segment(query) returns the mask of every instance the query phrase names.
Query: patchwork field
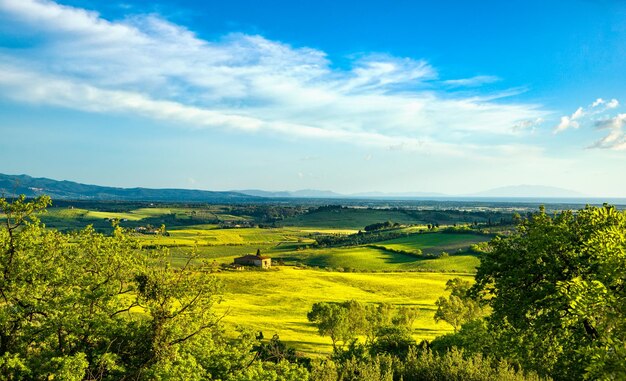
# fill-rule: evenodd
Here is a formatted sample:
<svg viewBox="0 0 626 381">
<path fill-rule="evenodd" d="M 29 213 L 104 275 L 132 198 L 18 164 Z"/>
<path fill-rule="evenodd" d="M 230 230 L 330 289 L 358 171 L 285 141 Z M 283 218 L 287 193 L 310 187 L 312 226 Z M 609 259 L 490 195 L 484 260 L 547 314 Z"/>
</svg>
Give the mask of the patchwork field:
<svg viewBox="0 0 626 381">
<path fill-rule="evenodd" d="M 204 262 L 212 267 L 225 286 L 223 301 L 215 310 L 224 316 L 223 323 L 232 328 L 239 326 L 262 332 L 264 337 L 270 338 L 275 334 L 298 350 L 313 355 L 327 353 L 331 350 L 331 340 L 319 336 L 314 326 L 307 321 L 306 314 L 314 303 L 322 301 L 344 301 L 354 299 L 364 303 L 386 303 L 418 307 L 419 315 L 413 327 L 415 340 L 428 339 L 451 331 L 451 327 L 444 323 L 435 324 L 433 317 L 436 299 L 445 294 L 445 281 L 457 276 L 471 280 L 480 259 L 468 249 L 470 245 L 489 240 L 490 236 L 465 232 L 445 233 L 427 230 L 426 226 L 437 215 L 442 220 L 464 217 L 437 212 L 421 215 L 408 211 L 358 208 L 329 208 L 286 218 L 280 224 L 261 227 L 249 216 L 225 206 L 208 206 L 203 208 L 161 207 L 118 208 L 114 210 L 95 210 L 71 207 L 53 208 L 42 218 L 46 224 L 62 229 L 75 229 L 90 224 L 106 233 L 111 225 L 110 219 L 116 219 L 147 249 L 162 247 L 168 249 L 174 267 L 183 265 L 193 251 L 197 256 L 195 263 Z M 257 252 L 271 257 L 275 266 L 269 270 L 248 269 L 236 272 L 225 268 L 236 257 Z M 391 220 L 402 225 L 392 229 L 356 235 L 364 226 Z M 167 234 L 141 234 L 135 231 L 136 227 L 158 228 L 162 224 L 166 226 Z M 332 237 L 324 248 L 315 241 L 321 237 Z M 351 245 L 353 238 L 362 243 Z"/>
</svg>

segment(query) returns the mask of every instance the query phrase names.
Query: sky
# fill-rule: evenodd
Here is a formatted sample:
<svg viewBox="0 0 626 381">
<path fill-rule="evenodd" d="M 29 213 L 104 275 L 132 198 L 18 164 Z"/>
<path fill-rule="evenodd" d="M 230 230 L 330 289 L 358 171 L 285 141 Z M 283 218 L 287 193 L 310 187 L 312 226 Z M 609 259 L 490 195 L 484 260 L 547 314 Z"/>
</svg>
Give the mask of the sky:
<svg viewBox="0 0 626 381">
<path fill-rule="evenodd" d="M 594 197 L 626 197 L 626 2 L 605 0 L 567 1 L 277 1 L 190 1 L 0 0 L 0 172 L 120 187 L 168 187 L 213 190 L 255 189 L 274 190 L 321 189 L 345 193 L 368 192 L 432 192 L 461 195 L 498 187 L 523 184 L 561 187 Z"/>
</svg>

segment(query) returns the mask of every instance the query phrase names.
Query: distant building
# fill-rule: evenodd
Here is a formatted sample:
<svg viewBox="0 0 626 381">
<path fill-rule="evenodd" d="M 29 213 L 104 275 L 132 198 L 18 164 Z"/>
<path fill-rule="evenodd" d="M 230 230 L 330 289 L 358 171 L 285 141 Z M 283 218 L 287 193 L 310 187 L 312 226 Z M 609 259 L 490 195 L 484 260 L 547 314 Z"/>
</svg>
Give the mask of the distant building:
<svg viewBox="0 0 626 381">
<path fill-rule="evenodd" d="M 144 227 L 145 226 L 140 226 L 135 228 L 135 232 L 147 235 L 156 235 L 161 234 L 161 233 L 160 229 Z M 170 235 L 167 232 L 162 235 Z"/>
<path fill-rule="evenodd" d="M 266 256 L 262 256 L 258 250 L 256 255 L 248 255 L 240 257 L 234 259 L 234 265 L 253 266 L 260 267 L 266 269 L 271 267 L 271 258 Z"/>
</svg>

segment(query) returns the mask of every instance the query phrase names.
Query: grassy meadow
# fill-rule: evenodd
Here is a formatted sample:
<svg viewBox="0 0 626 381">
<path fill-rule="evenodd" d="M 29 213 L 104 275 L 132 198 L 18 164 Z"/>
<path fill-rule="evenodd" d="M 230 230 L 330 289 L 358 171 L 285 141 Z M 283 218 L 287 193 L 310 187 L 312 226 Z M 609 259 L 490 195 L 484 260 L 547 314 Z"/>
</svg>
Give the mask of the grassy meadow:
<svg viewBox="0 0 626 381">
<path fill-rule="evenodd" d="M 210 265 L 224 285 L 223 301 L 216 307 L 217 314 L 225 314 L 223 321 L 230 328 L 243 327 L 259 332 L 269 339 L 275 334 L 298 350 L 312 355 L 328 353 L 331 349 L 331 339 L 318 335 L 314 326 L 307 321 L 306 314 L 314 303 L 324 301 L 340 302 L 352 299 L 365 303 L 387 303 L 417 307 L 420 314 L 412 329 L 415 340 L 430 339 L 451 331 L 451 327 L 443 322 L 436 324 L 433 319 L 436 299 L 445 294 L 445 282 L 453 277 L 472 278 L 479 261 L 478 256 L 468 250 L 471 244 L 489 240 L 491 236 L 462 232 L 457 233 L 426 231 L 431 217 L 420 219 L 418 215 L 399 210 L 344 208 L 316 211 L 286 218 L 279 224 L 261 227 L 255 224 L 239 225 L 242 221 L 253 221 L 253 216 L 233 215 L 233 208 L 212 206 L 204 208 L 176 207 L 144 207 L 121 210 L 95 210 L 80 208 L 52 208 L 41 218 L 47 225 L 63 229 L 77 228 L 89 224 L 102 228 L 111 224 L 110 219 L 116 219 L 134 235 L 145 249 L 164 247 L 168 249 L 174 267 L 184 264 L 192 251 L 197 255 L 196 263 L 203 262 Z M 368 225 L 382 221 L 398 222 L 400 226 L 379 232 L 380 240 L 363 244 L 322 247 L 316 244 L 316 236 L 347 237 L 355 234 Z M 258 250 L 273 259 L 274 267 L 269 270 L 248 269 L 236 271 L 225 268 L 238 256 L 254 253 Z M 141 226 L 159 227 L 161 223 L 166 225 L 167 235 L 151 235 L 135 232 L 135 228 Z"/>
</svg>

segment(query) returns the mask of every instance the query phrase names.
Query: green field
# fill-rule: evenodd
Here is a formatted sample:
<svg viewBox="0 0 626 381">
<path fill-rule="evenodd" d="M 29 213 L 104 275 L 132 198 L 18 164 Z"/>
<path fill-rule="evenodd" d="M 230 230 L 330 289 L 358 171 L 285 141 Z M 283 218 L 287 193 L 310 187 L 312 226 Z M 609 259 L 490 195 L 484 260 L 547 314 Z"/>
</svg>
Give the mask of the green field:
<svg viewBox="0 0 626 381">
<path fill-rule="evenodd" d="M 265 337 L 270 337 L 275 334 L 298 350 L 312 354 L 331 352 L 331 342 L 329 338 L 319 336 L 314 326 L 306 320 L 306 314 L 315 302 L 326 301 L 342 301 L 354 299 L 364 303 L 375 303 L 386 302 L 394 304 L 418 307 L 420 312 L 412 330 L 416 340 L 431 339 L 438 335 L 450 332 L 452 327 L 443 322 L 436 324 L 433 319 L 435 308 L 434 303 L 437 298 L 445 293 L 444 288 L 447 280 L 460 275 L 444 273 L 347 273 L 306 270 L 289 267 L 281 267 L 277 270 L 263 271 L 224 272 L 216 274 L 225 284 L 224 302 L 217 307 L 218 313 L 228 313 L 224 320 L 226 324 L 233 327 L 242 326 L 258 331 L 262 331 Z M 469 274 L 462 278 L 471 279 Z"/>
<path fill-rule="evenodd" d="M 375 246 L 379 246 L 394 250 L 399 250 L 411 252 L 417 249 L 421 250 L 425 254 L 439 254 L 444 251 L 450 253 L 461 251 L 465 251 L 469 245 L 490 240 L 490 236 L 474 234 L 458 233 L 429 233 L 425 234 L 417 234 L 386 241 L 377 242 Z"/>
</svg>

